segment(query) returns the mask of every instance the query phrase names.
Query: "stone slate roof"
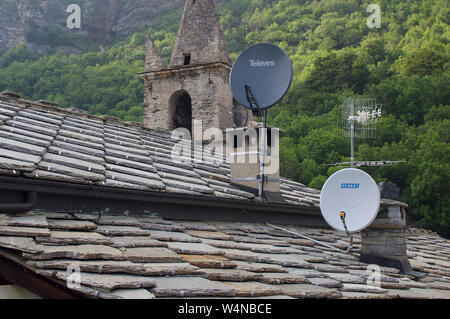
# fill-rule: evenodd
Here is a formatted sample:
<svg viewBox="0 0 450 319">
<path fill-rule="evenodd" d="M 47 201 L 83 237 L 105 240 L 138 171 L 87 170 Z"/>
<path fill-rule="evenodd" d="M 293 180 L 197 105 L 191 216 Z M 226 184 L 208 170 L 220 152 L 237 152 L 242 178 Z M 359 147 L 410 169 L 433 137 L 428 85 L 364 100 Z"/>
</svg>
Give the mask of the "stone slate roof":
<svg viewBox="0 0 450 319">
<path fill-rule="evenodd" d="M 360 238 L 355 237 L 356 251 L 351 254 L 340 253 L 262 224 L 170 221 L 155 217 L 141 217 L 105 215 L 101 217 L 91 214 L 35 212 L 20 216 L 0 215 L 0 255 L 16 261 L 31 271 L 65 286 L 69 267 L 80 267 L 81 286 L 72 288 L 87 297 L 98 298 L 168 298 L 211 297 L 233 298 L 237 297 L 292 298 L 450 298 L 450 242 L 434 234 L 410 229 L 408 235 L 408 255 L 414 269 L 429 273 L 420 279 L 400 274 L 396 268 L 382 268 L 381 289 L 366 286 L 368 265 L 358 262 Z M 288 227 L 292 230 L 342 249 L 347 248 L 347 240 L 342 233 L 331 230 Z"/>
<path fill-rule="evenodd" d="M 8 100 L 0 95 L 0 175 L 20 176 L 33 179 L 58 181 L 105 186 L 107 187 L 214 197 L 235 200 L 255 201 L 254 195 L 231 185 L 230 166 L 224 159 L 214 155 L 206 158 L 200 163 L 183 163 L 173 160 L 171 152 L 176 142 L 172 140 L 169 133 L 150 130 L 137 123 L 124 123 L 109 117 L 90 116 L 80 110 L 59 108 L 54 106 L 23 100 Z M 282 179 L 281 186 L 281 193 L 287 204 L 296 205 L 301 207 L 318 208 L 320 192 L 293 181 Z M 202 147 L 192 144 L 194 153 L 201 154 Z"/>
<path fill-rule="evenodd" d="M 450 242 L 434 234 L 410 232 L 408 236 L 408 253 L 414 269 L 429 273 L 422 279 L 400 274 L 397 269 L 383 268 L 382 291 L 365 286 L 368 266 L 358 261 L 359 250 L 352 254 L 340 253 L 274 229 L 266 225 L 217 222 L 193 222 L 173 221 L 147 216 L 138 217 L 89 214 L 35 211 L 21 216 L 0 215 L 0 255 L 21 264 L 35 273 L 65 285 L 67 266 L 79 266 L 82 272 L 80 292 L 89 297 L 108 298 L 222 297 L 341 298 L 450 298 Z M 135 123 L 123 123 L 113 118 L 90 116 L 80 110 L 59 108 L 44 101 L 39 103 L 0 95 L 0 176 L 15 176 L 38 180 L 46 180 L 161 193 L 195 195 L 201 197 L 256 202 L 254 195 L 231 185 L 229 164 L 225 163 L 216 164 L 205 161 L 201 163 L 181 164 L 172 160 L 171 153 L 174 143 L 168 133 L 153 131 Z M 293 181 L 281 179 L 281 192 L 288 205 L 318 209 L 320 192 Z M 347 240 L 342 233 L 329 230 L 290 227 L 295 231 L 343 249 L 347 248 Z M 195 153 L 202 149 L 193 145 Z M 357 249 L 360 241 L 356 238 Z"/>
</svg>

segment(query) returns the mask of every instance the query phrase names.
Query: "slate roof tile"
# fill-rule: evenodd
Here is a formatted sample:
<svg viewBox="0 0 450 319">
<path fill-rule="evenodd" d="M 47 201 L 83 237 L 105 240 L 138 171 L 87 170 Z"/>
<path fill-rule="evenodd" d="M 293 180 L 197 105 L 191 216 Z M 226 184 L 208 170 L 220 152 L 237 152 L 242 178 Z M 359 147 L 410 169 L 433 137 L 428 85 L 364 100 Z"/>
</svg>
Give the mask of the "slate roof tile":
<svg viewBox="0 0 450 319">
<path fill-rule="evenodd" d="M 263 279 L 263 275 L 255 273 L 250 272 L 245 270 L 235 269 L 204 269 L 205 274 L 203 276 L 204 278 L 215 281 L 223 281 L 240 282 L 255 281 L 259 281 Z"/>
<path fill-rule="evenodd" d="M 0 226 L 0 235 L 3 236 L 29 236 L 33 237 L 38 236 L 49 236 L 50 234 L 49 230 L 46 228 L 29 227 L 7 226 Z"/>
<path fill-rule="evenodd" d="M 112 245 L 112 240 L 104 236 L 97 233 L 90 232 L 68 231 L 55 231 L 50 231 L 50 236 L 46 237 L 36 237 L 35 240 L 38 243 L 45 243 L 53 245 L 76 245 L 80 244 L 107 245 Z"/>
<path fill-rule="evenodd" d="M 1 127 L 0 125 L 1 136 L 6 137 L 8 137 L 7 133 L 18 135 L 25 136 L 36 139 L 42 141 L 51 141 L 53 140 L 53 136 L 46 135 L 44 134 L 26 129 L 24 129 L 14 126 L 6 125 L 2 125 Z"/>
<path fill-rule="evenodd" d="M 91 222 L 87 221 L 65 220 L 50 220 L 49 219 L 48 224 L 49 229 L 67 230 L 84 231 L 95 230 L 97 227 L 97 225 Z"/>
<path fill-rule="evenodd" d="M 153 238 L 161 241 L 172 242 L 177 242 L 198 243 L 202 243 L 201 239 L 193 237 L 186 233 L 179 232 L 175 232 L 171 230 L 173 226 L 169 225 L 149 224 L 143 224 L 142 227 L 148 229 L 147 227 L 150 225 L 162 227 L 165 227 L 166 230 L 154 230 L 152 229 L 148 230 L 148 234 Z"/>
<path fill-rule="evenodd" d="M 265 263 L 266 262 L 251 262 L 239 260 L 240 261 L 233 261 L 237 266 L 238 269 L 241 269 L 250 271 L 258 273 L 288 273 L 288 272 L 287 268 L 282 267 L 278 265 Z"/>
<path fill-rule="evenodd" d="M 141 224 L 140 223 L 136 218 L 127 216 L 121 216 L 107 215 L 103 215 L 98 220 L 97 218 L 96 223 L 100 225 L 123 226 L 138 226 Z"/>
<path fill-rule="evenodd" d="M 55 137 L 57 133 L 56 129 L 51 129 L 44 126 L 34 124 L 31 124 L 27 122 L 20 121 L 15 118 L 9 119 L 11 120 L 6 121 L 5 125 L 13 128 L 17 128 L 23 130 L 41 134 L 46 135 L 51 137 Z"/>
<path fill-rule="evenodd" d="M 214 281 L 199 277 L 168 277 L 164 278 L 158 277 L 154 279 L 156 286 L 155 288 L 151 290 L 157 297 L 213 297 L 217 296 L 230 297 L 237 295 L 235 289 L 223 283 Z"/>
<path fill-rule="evenodd" d="M 300 298 L 392 298 L 409 296 L 412 289 L 419 291 L 417 295 L 430 297 L 429 291 L 434 291 L 433 297 L 445 297 L 450 288 L 450 280 L 445 276 L 432 273 L 420 281 L 401 274 L 396 269 L 382 268 L 381 290 L 367 287 L 366 282 L 368 274 L 365 268 L 352 269 L 352 262 L 359 266 L 366 265 L 357 261 L 353 255 L 323 250 L 294 252 L 299 247 L 312 248 L 306 243 L 295 241 L 296 245 L 288 243 L 294 238 L 284 237 L 289 246 L 279 247 L 258 243 L 247 243 L 233 241 L 234 235 L 226 235 L 226 230 L 245 229 L 261 239 L 251 238 L 260 241 L 274 236 L 267 226 L 253 224 L 189 222 L 164 220 L 160 218 L 104 215 L 99 220 L 97 215 L 85 214 L 48 213 L 42 212 L 13 217 L 1 216 L 0 224 L 25 225 L 32 227 L 0 226 L 17 230 L 0 236 L 0 247 L 16 251 L 36 273 L 65 281 L 67 266 L 79 266 L 83 278 L 81 291 L 88 296 L 99 298 L 116 298 L 137 293 L 146 297 L 234 297 L 280 296 Z M 223 248 L 216 243 L 244 245 L 247 250 Z M 169 228 L 163 231 L 143 229 L 147 225 L 164 226 Z M 271 254 L 264 250 L 267 246 L 273 249 L 286 249 L 285 253 Z M 69 229 L 57 230 L 50 229 L 54 224 L 69 225 Z M 418 246 L 411 249 L 421 254 L 427 254 Z M 442 241 L 442 251 L 450 245 L 449 241 Z M 316 230 L 315 232 L 329 236 L 333 233 Z M 82 231 L 77 229 L 83 225 L 89 226 Z M 139 286 L 143 281 L 148 287 Z M 119 289 L 122 294 L 113 295 Z M 437 263 L 444 260 L 433 259 Z M 58 246 L 42 245 L 44 243 Z M 338 266 L 330 263 L 337 262 Z"/>
<path fill-rule="evenodd" d="M 120 273 L 144 276 L 173 276 L 177 275 L 181 276 L 188 275 L 203 275 L 204 272 L 198 268 L 187 263 L 136 263 L 129 261 L 82 260 L 74 261 L 75 260 L 58 259 L 41 261 L 31 260 L 26 263 L 37 268 L 66 270 L 70 266 L 74 266 L 79 267 L 80 271 L 88 273 L 109 274 Z"/>
<path fill-rule="evenodd" d="M 95 173 L 98 174 L 105 174 L 105 169 L 103 165 L 90 162 L 70 157 L 60 155 L 56 155 L 48 152 L 44 155 L 43 160 L 50 163 L 53 163 L 68 167 Z"/>
<path fill-rule="evenodd" d="M 293 297 L 303 299 L 312 299 L 339 298 L 343 295 L 336 290 L 308 284 L 286 284 L 282 285 L 279 285 L 280 291 L 281 289 L 282 294 Z"/>
<path fill-rule="evenodd" d="M 60 246 L 54 246 L 40 245 L 40 249 L 42 252 L 38 254 L 32 254 L 24 253 L 23 256 L 30 259 L 37 260 L 44 260 L 62 258 L 67 258 L 75 260 L 103 259 L 108 260 L 125 260 L 121 251 L 115 248 L 109 246 L 103 245 L 82 245 Z"/>
<path fill-rule="evenodd" d="M 128 226 L 103 225 L 99 225 L 95 231 L 103 235 L 110 236 L 149 236 L 149 231 L 142 229 L 138 227 Z"/>
<path fill-rule="evenodd" d="M 20 136 L 12 133 L 8 133 L 8 137 L 0 137 L 0 147 L 3 149 L 7 149 L 13 151 L 20 152 L 32 155 L 43 156 L 46 152 L 45 146 L 49 146 L 49 144 L 42 145 L 44 142 L 30 138 L 22 139 L 16 137 Z M 42 146 L 34 145 L 36 144 L 40 144 Z"/>
<path fill-rule="evenodd" d="M 151 288 L 156 285 L 154 281 L 150 277 L 144 276 L 127 275 L 123 274 L 103 274 L 83 273 L 80 277 L 81 281 L 80 283 L 89 287 L 103 291 L 109 292 L 115 289 L 122 288 L 134 289 L 135 288 Z M 48 277 L 53 277 L 61 280 L 66 281 L 68 276 L 68 272 L 64 271 L 38 270 L 37 273 Z"/>
<path fill-rule="evenodd" d="M 104 151 L 102 150 L 91 148 L 87 146 L 80 145 L 75 143 L 71 143 L 66 141 L 58 140 L 54 140 L 52 145 L 63 149 L 81 153 L 82 154 L 84 154 L 100 158 L 104 158 L 105 156 Z"/>
<path fill-rule="evenodd" d="M 309 278 L 309 280 L 311 284 L 323 287 L 330 288 L 338 288 L 342 287 L 342 285 L 340 281 L 331 279 L 329 278 Z"/>
<path fill-rule="evenodd" d="M 207 269 L 211 268 L 216 269 L 229 269 L 236 268 L 237 266 L 236 262 L 229 261 L 228 259 L 222 256 L 206 255 L 188 255 L 180 254 L 181 257 L 187 262 L 194 266 Z"/>
<path fill-rule="evenodd" d="M 276 295 L 281 293 L 281 289 L 274 285 L 270 285 L 258 282 L 253 282 L 224 282 L 224 284 L 235 290 L 235 295 L 238 297 L 245 297 L 266 296 L 271 296 Z"/>
<path fill-rule="evenodd" d="M 231 238 L 231 236 L 225 234 L 220 232 L 214 231 L 208 231 L 192 230 L 188 230 L 185 232 L 194 237 L 204 238 L 207 239 L 226 240 L 232 239 Z"/>
<path fill-rule="evenodd" d="M 27 117 L 19 115 L 13 117 L 13 120 L 19 122 L 26 123 L 35 126 L 43 127 L 56 132 L 59 128 L 59 123 L 58 125 L 52 124 L 47 121 L 45 117 L 40 117 L 40 119 L 34 119 Z"/>
<path fill-rule="evenodd" d="M 32 215 L 28 216 L 24 216 L 16 217 L 13 216 L 0 219 L 0 225 L 5 226 L 16 226 L 29 227 L 48 228 L 49 224 L 48 224 L 46 216 L 40 215 Z"/>
<path fill-rule="evenodd" d="M 64 175 L 69 176 L 85 180 L 96 182 L 104 181 L 105 177 L 104 175 L 89 171 L 88 169 L 85 170 L 50 162 L 45 161 L 41 161 L 38 166 L 41 170 L 54 173 Z M 44 175 L 39 175 L 40 179 Z"/>
<path fill-rule="evenodd" d="M 104 134 L 102 129 L 96 129 L 92 127 L 83 125 L 81 124 L 68 121 L 65 120 L 61 127 L 62 130 L 69 131 L 80 134 L 85 135 L 89 135 L 98 138 L 102 139 L 104 136 Z"/>
<path fill-rule="evenodd" d="M 132 299 L 136 300 L 143 299 L 155 299 L 155 298 L 154 294 L 153 294 L 146 289 L 116 289 L 109 293 L 100 293 L 101 298 L 108 299 Z"/>
<path fill-rule="evenodd" d="M 2 248 L 13 249 L 23 252 L 28 253 L 34 254 L 39 252 L 42 251 L 42 247 L 40 245 L 36 244 L 33 238 L 31 237 L 14 237 L 1 235 L 0 238 L 0 245 Z M 26 236 L 28 235 L 23 235 Z"/>
<path fill-rule="evenodd" d="M 168 247 L 166 243 L 153 239 L 149 237 L 141 237 L 133 236 L 127 237 L 123 236 L 121 237 L 113 237 L 112 240 L 113 243 L 112 246 L 118 248 L 125 248 L 146 247 Z"/>
<path fill-rule="evenodd" d="M 226 254 L 221 250 L 209 245 L 201 243 L 196 243 L 176 242 L 168 242 L 168 248 L 180 254 L 197 255 L 212 255 L 221 256 Z"/>
<path fill-rule="evenodd" d="M 29 178 L 37 179 L 41 179 L 57 181 L 66 182 L 75 182 L 79 184 L 90 184 L 90 180 L 89 179 L 85 179 L 84 180 L 83 175 L 78 175 L 74 172 L 73 176 L 57 173 L 42 169 L 38 169 L 31 172 L 25 172 L 24 175 L 25 176 Z M 59 171 L 64 173 L 64 171 L 58 170 Z"/>
<path fill-rule="evenodd" d="M 125 250 L 123 255 L 126 259 L 131 261 L 135 263 L 171 263 L 182 262 L 182 258 L 172 251 L 166 248 L 162 247 L 140 247 L 138 248 L 129 248 Z"/>
<path fill-rule="evenodd" d="M 312 283 L 307 278 L 303 276 L 298 274 L 286 273 L 263 273 L 263 276 L 261 280 L 264 283 L 275 285 L 286 284 L 307 284 Z"/>
<path fill-rule="evenodd" d="M 87 162 L 97 164 L 104 164 L 105 161 L 104 161 L 103 157 L 98 157 L 67 149 L 58 147 L 56 146 L 50 146 L 48 149 L 48 153 L 55 154 L 61 156 L 77 159 Z M 100 170 L 103 174 L 104 170 L 104 169 Z"/>
<path fill-rule="evenodd" d="M 139 186 L 145 186 L 150 189 L 157 189 L 161 190 L 165 188 L 164 184 L 158 179 L 157 175 L 150 173 L 146 174 L 145 173 L 146 177 L 137 176 L 128 174 L 126 174 L 115 171 L 106 170 L 105 176 L 109 179 L 115 181 L 122 182 Z"/>
</svg>

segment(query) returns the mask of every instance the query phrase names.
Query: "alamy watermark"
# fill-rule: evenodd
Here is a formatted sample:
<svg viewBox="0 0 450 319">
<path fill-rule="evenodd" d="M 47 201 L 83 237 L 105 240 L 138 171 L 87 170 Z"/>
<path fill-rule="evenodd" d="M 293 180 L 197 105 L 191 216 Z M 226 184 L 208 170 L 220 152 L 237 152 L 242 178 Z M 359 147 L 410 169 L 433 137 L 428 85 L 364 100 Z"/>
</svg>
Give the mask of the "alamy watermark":
<svg viewBox="0 0 450 319">
<path fill-rule="evenodd" d="M 279 129 L 274 128 L 270 129 L 270 135 L 268 129 L 249 127 L 245 129 L 241 128 L 237 129 L 228 129 L 224 132 L 218 128 L 209 128 L 203 131 L 203 122 L 198 120 L 194 120 L 193 125 L 192 132 L 185 128 L 178 128 L 172 131 L 172 140 L 177 141 L 172 148 L 171 155 L 172 160 L 177 163 L 206 163 L 215 165 L 219 165 L 223 163 L 232 164 L 255 164 L 259 162 L 259 156 L 262 143 L 265 147 L 264 162 L 264 168 L 265 174 L 274 174 L 279 171 Z M 261 130 L 265 130 L 263 135 Z M 264 135 L 264 141 L 261 140 Z M 205 141 L 207 145 L 204 146 Z"/>
<path fill-rule="evenodd" d="M 71 4 L 66 8 L 66 12 L 70 14 L 67 18 L 66 22 L 67 28 L 72 29 L 81 29 L 81 7 L 77 4 Z M 367 19 L 367 24 L 368 28 L 373 29 L 378 28 L 376 29 L 381 29 L 381 7 L 377 4 L 368 4 L 366 11 L 371 14 Z M 261 67 L 274 66 L 276 61 L 258 61 L 251 60 L 252 67 Z"/>
<path fill-rule="evenodd" d="M 72 264 L 70 265 L 69 265 L 66 271 L 66 280 L 67 288 L 72 289 L 80 289 L 81 287 L 81 270 L 79 266 L 77 265 Z"/>
<path fill-rule="evenodd" d="M 67 17 L 66 23 L 67 27 L 72 30 L 73 29 L 80 29 L 81 27 L 81 9 L 79 5 L 75 4 L 71 4 L 66 8 L 66 12 L 71 14 Z"/>
<path fill-rule="evenodd" d="M 373 264 L 375 265 L 369 265 L 366 270 L 368 274 L 366 285 L 371 288 L 380 289 L 381 289 L 381 267 L 378 265 Z"/>
<path fill-rule="evenodd" d="M 368 28 L 372 29 L 376 28 L 380 29 L 381 27 L 381 9 L 379 5 L 375 4 L 369 4 L 367 8 L 367 13 L 368 13 L 372 14 L 368 17 L 367 22 L 367 24 Z"/>
</svg>

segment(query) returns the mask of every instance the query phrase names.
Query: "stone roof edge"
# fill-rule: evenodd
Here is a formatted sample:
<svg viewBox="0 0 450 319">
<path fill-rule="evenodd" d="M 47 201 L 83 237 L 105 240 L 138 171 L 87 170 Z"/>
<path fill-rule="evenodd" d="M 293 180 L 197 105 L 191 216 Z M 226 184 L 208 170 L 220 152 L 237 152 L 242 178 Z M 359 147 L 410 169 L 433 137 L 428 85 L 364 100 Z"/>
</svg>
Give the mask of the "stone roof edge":
<svg viewBox="0 0 450 319">
<path fill-rule="evenodd" d="M 209 63 L 203 64 L 195 64 L 184 66 L 173 67 L 169 67 L 169 68 L 156 71 L 146 72 L 139 73 L 138 76 L 143 77 L 147 75 L 156 74 L 164 74 L 169 73 L 178 72 L 208 68 L 212 68 L 220 66 L 231 70 L 231 65 L 228 64 L 223 62 L 218 61 L 218 62 Z"/>
</svg>

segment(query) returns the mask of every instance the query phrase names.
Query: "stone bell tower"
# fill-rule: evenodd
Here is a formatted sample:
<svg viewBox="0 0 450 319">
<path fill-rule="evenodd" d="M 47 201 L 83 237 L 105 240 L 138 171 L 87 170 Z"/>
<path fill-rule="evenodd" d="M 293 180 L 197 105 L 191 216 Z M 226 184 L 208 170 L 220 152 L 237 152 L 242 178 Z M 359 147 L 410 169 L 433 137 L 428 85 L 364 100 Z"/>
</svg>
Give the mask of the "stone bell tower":
<svg viewBox="0 0 450 319">
<path fill-rule="evenodd" d="M 248 112 L 234 101 L 229 85 L 229 77 L 231 65 L 214 0 L 187 0 L 169 66 L 164 61 L 150 38 L 147 38 L 146 53 L 146 71 L 140 75 L 145 80 L 144 114 L 144 125 L 153 129 L 168 131 L 181 127 L 187 128 L 192 131 L 192 124 L 194 120 L 203 120 L 203 130 L 213 127 L 223 130 L 237 126 L 241 126 L 239 121 L 249 117 Z"/>
</svg>

